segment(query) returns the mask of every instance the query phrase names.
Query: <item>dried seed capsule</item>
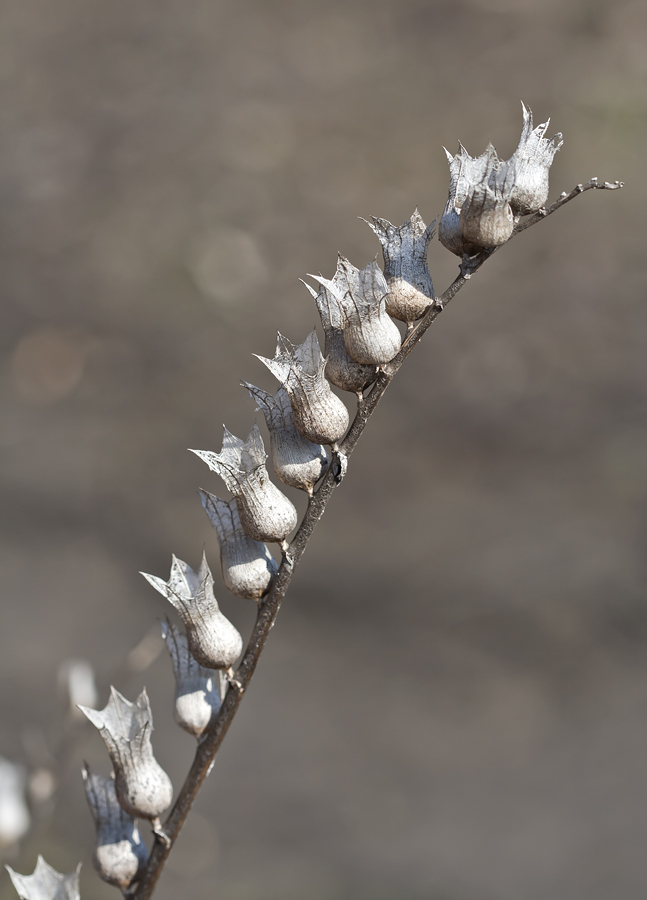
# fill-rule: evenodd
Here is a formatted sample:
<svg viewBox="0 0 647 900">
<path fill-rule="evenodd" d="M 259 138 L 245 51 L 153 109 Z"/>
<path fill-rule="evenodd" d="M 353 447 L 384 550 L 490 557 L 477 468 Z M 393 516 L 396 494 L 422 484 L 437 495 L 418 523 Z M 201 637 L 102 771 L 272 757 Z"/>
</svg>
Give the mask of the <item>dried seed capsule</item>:
<svg viewBox="0 0 647 900">
<path fill-rule="evenodd" d="M 460 217 L 460 226 L 463 236 L 468 243 L 482 249 L 490 249 L 500 246 L 511 237 L 514 226 L 514 219 L 510 204 L 510 200 L 515 180 L 515 163 L 514 158 L 507 162 L 500 162 L 493 147 L 490 147 L 487 169 L 484 177 L 479 183 L 472 185 L 470 193 L 461 210 Z"/>
<path fill-rule="evenodd" d="M 320 315 L 325 338 L 324 355 L 326 359 L 325 372 L 326 377 L 330 382 L 343 390 L 355 393 L 361 398 L 364 390 L 374 381 L 377 375 L 377 367 L 372 365 L 363 365 L 357 362 L 349 355 L 344 342 L 343 329 L 345 318 L 341 305 L 340 297 L 321 283 L 317 293 L 306 281 L 302 281 L 313 297 Z M 336 285 L 336 275 L 331 282 Z"/>
<path fill-rule="evenodd" d="M 549 184 L 549 170 L 555 155 L 563 144 L 561 133 L 556 134 L 551 140 L 544 137 L 550 121 L 539 125 L 533 130 L 533 112 L 522 103 L 524 123 L 519 144 L 512 158 L 515 162 L 515 182 L 510 199 L 512 209 L 516 215 L 524 215 L 538 210 L 544 206 L 548 198 Z"/>
<path fill-rule="evenodd" d="M 204 508 L 212 525 L 216 530 L 220 547 L 221 568 L 224 582 L 228 590 L 234 595 L 251 599 L 258 600 L 266 593 L 278 568 L 277 563 L 265 545 L 249 537 L 242 526 L 235 498 L 225 501 L 206 491 L 200 489 L 199 494 Z"/>
<path fill-rule="evenodd" d="M 96 847 L 93 860 L 96 869 L 103 880 L 125 891 L 135 879 L 139 870 L 145 863 L 148 857 L 147 849 L 142 840 L 135 820 L 123 810 L 118 801 L 114 777 L 107 778 L 92 772 L 86 762 L 82 772 L 87 801 L 95 824 L 96 832 Z"/>
<path fill-rule="evenodd" d="M 389 291 L 386 300 L 386 310 L 389 315 L 399 320 L 410 323 L 421 317 L 430 306 L 434 298 L 434 290 L 427 264 L 428 245 L 434 233 L 435 221 L 428 228 L 416 208 L 410 220 L 397 228 L 386 219 L 371 217 L 372 222 L 367 222 L 381 242 L 384 261 L 384 274 Z"/>
<path fill-rule="evenodd" d="M 314 328 L 301 345 L 294 345 L 279 333 L 275 355 L 271 360 L 255 354 L 270 370 L 281 383 L 290 398 L 295 426 L 303 437 L 315 444 L 336 444 L 345 434 L 349 424 L 349 414 L 343 402 L 332 391 L 325 375 L 326 362 L 321 353 Z"/>
<path fill-rule="evenodd" d="M 102 711 L 79 707 L 100 732 L 108 750 L 114 768 L 116 792 L 121 807 L 132 817 L 154 820 L 170 806 L 173 791 L 170 779 L 154 758 L 150 737 L 153 727 L 150 704 L 145 688 L 134 703 L 130 702 L 112 686 L 110 700 Z"/>
<path fill-rule="evenodd" d="M 175 682 L 174 717 L 178 725 L 191 734 L 199 738 L 219 709 L 226 687 L 226 680 L 223 672 L 205 668 L 199 665 L 191 655 L 186 635 L 168 621 L 161 623 L 163 636 L 172 660 Z"/>
<path fill-rule="evenodd" d="M 311 276 L 337 296 L 344 318 L 343 334 L 346 350 L 356 362 L 371 365 L 384 365 L 396 355 L 401 345 L 401 334 L 386 312 L 386 303 L 389 290 L 384 276 L 374 260 L 361 271 L 340 255 L 334 282 L 318 276 Z"/>
<path fill-rule="evenodd" d="M 209 451 L 193 450 L 207 465 L 223 479 L 227 488 L 236 499 L 242 525 L 249 537 L 256 541 L 282 542 L 296 526 L 298 520 L 296 509 L 288 498 L 271 482 L 265 464 L 267 456 L 259 429 L 255 422 L 246 441 L 242 441 L 224 428 L 223 444 L 220 454 Z"/>
<path fill-rule="evenodd" d="M 61 874 L 51 866 L 39 855 L 35 869 L 32 875 L 28 876 L 21 875 L 13 871 L 10 866 L 6 866 L 13 884 L 21 900 L 80 900 L 79 885 L 80 862 L 75 872 L 65 875 Z"/>
<path fill-rule="evenodd" d="M 325 447 L 320 444 L 315 444 L 303 437 L 296 428 L 289 396 L 285 388 L 281 387 L 274 396 L 244 381 L 242 384 L 258 404 L 258 408 L 263 412 L 269 432 L 273 466 L 275 472 L 279 479 L 289 486 L 306 491 L 311 497 L 313 487 L 326 471 L 328 464 L 328 457 Z"/>
<path fill-rule="evenodd" d="M 450 185 L 448 199 L 438 227 L 438 236 L 441 243 L 453 253 L 461 257 L 478 252 L 478 247 L 469 244 L 464 237 L 460 225 L 460 212 L 474 185 L 480 183 L 485 176 L 489 157 L 494 148 L 490 144 L 482 155 L 476 158 L 471 157 L 459 142 L 459 152 L 453 157 L 445 148 L 450 170 Z"/>
<path fill-rule="evenodd" d="M 197 573 L 186 563 L 173 556 L 169 581 L 165 582 L 160 578 L 145 573 L 141 573 L 154 588 L 169 600 L 178 613 L 186 629 L 189 649 L 196 662 L 209 669 L 229 669 L 241 654 L 243 644 L 241 635 L 220 611 L 213 589 L 213 578 L 204 553 Z"/>
</svg>

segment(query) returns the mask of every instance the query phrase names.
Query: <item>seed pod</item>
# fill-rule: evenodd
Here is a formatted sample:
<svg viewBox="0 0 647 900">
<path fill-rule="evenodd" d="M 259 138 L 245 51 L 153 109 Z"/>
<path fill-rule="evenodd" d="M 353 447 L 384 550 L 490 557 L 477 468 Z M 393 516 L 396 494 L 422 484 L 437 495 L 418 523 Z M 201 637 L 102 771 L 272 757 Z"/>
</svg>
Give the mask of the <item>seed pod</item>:
<svg viewBox="0 0 647 900">
<path fill-rule="evenodd" d="M 148 857 L 147 849 L 141 838 L 136 822 L 122 809 L 117 798 L 114 777 L 107 778 L 92 772 L 86 762 L 82 771 L 87 801 L 95 824 L 96 834 L 96 847 L 93 859 L 96 869 L 103 880 L 118 887 L 124 891 L 130 886 L 145 863 Z"/>
<path fill-rule="evenodd" d="M 298 520 L 296 509 L 288 498 L 271 482 L 265 464 L 267 456 L 258 426 L 255 422 L 245 443 L 225 428 L 221 453 L 193 450 L 207 465 L 223 479 L 227 488 L 234 496 L 237 502 L 241 522 L 246 533 L 255 541 L 281 542 L 296 526 Z"/>
<path fill-rule="evenodd" d="M 61 874 L 52 867 L 39 855 L 35 869 L 32 875 L 28 876 L 21 875 L 13 871 L 10 866 L 6 866 L 13 884 L 21 900 L 80 900 L 79 886 L 80 862 L 75 872 L 65 875 Z"/>
<path fill-rule="evenodd" d="M 311 276 L 337 296 L 344 318 L 343 333 L 346 350 L 356 362 L 369 365 L 384 365 L 396 355 L 401 345 L 401 334 L 386 312 L 386 303 L 389 290 L 384 275 L 374 261 L 360 271 L 347 260 L 339 255 L 335 281 L 331 281 L 318 276 Z"/>
<path fill-rule="evenodd" d="M 522 103 L 524 123 L 519 144 L 512 158 L 515 162 L 515 182 L 510 199 L 512 209 L 516 215 L 524 215 L 539 210 L 547 203 L 549 187 L 549 170 L 555 155 L 564 143 L 560 132 L 550 140 L 544 137 L 551 119 L 533 129 L 533 112 Z"/>
<path fill-rule="evenodd" d="M 303 437 L 296 429 L 290 399 L 286 389 L 281 386 L 274 396 L 244 381 L 240 383 L 246 387 L 250 395 L 258 404 L 258 408 L 263 412 L 269 432 L 273 466 L 275 472 L 279 479 L 289 486 L 305 491 L 312 497 L 313 487 L 326 471 L 328 464 L 328 457 L 325 447 L 320 444 L 315 444 Z"/>
<path fill-rule="evenodd" d="M 482 155 L 476 158 L 471 157 L 459 142 L 459 152 L 453 157 L 445 148 L 450 170 L 450 185 L 448 199 L 438 227 L 438 236 L 441 243 L 453 253 L 461 257 L 475 254 L 479 248 L 468 243 L 463 235 L 460 225 L 460 212 L 474 186 L 482 181 L 485 175 L 490 155 L 494 149 L 491 143 Z"/>
<path fill-rule="evenodd" d="M 511 237 L 514 226 L 514 219 L 510 204 L 510 200 L 515 180 L 515 162 L 513 158 L 507 162 L 500 162 L 494 149 L 490 145 L 487 169 L 484 178 L 477 184 L 473 185 L 460 213 L 460 226 L 463 236 L 468 243 L 480 249 L 490 249 L 500 246 Z"/>
<path fill-rule="evenodd" d="M 325 338 L 324 353 L 326 360 L 325 375 L 330 382 L 343 390 L 355 393 L 361 398 L 365 388 L 373 382 L 378 374 L 376 366 L 358 364 L 348 353 L 345 346 L 343 334 L 343 326 L 345 319 L 339 296 L 321 283 L 318 292 L 303 280 L 302 282 L 312 295 L 320 315 Z M 337 282 L 337 274 L 331 279 L 334 286 Z"/>
<path fill-rule="evenodd" d="M 255 354 L 260 361 L 264 363 L 281 383 L 289 396 L 296 428 L 303 437 L 315 444 L 336 444 L 345 434 L 349 424 L 349 414 L 343 402 L 333 393 L 325 376 L 326 363 L 321 352 L 314 328 L 301 345 L 294 345 L 279 333 L 275 355 L 271 360 Z"/>
<path fill-rule="evenodd" d="M 191 655 L 186 635 L 168 621 L 161 623 L 163 637 L 172 660 L 175 682 L 174 717 L 178 725 L 198 739 L 220 708 L 226 685 L 226 680 L 223 672 L 205 668 L 199 665 Z"/>
<path fill-rule="evenodd" d="M 208 669 L 229 669 L 241 654 L 243 644 L 241 635 L 220 611 L 213 589 L 213 578 L 204 553 L 197 573 L 186 563 L 173 556 L 169 581 L 165 582 L 160 578 L 145 573 L 141 573 L 154 588 L 169 600 L 178 613 L 186 629 L 189 649 L 196 662 Z"/>
<path fill-rule="evenodd" d="M 249 537 L 242 526 L 235 498 L 225 501 L 206 491 L 200 489 L 199 493 L 202 504 L 217 534 L 220 547 L 221 568 L 224 582 L 228 590 L 234 595 L 255 600 L 259 600 L 268 590 L 272 580 L 278 569 L 277 563 L 265 545 Z"/>
<path fill-rule="evenodd" d="M 106 745 L 114 768 L 116 792 L 121 808 L 134 818 L 156 819 L 171 803 L 173 790 L 170 779 L 154 758 L 150 737 L 153 726 L 150 704 L 145 688 L 134 703 L 130 702 L 112 686 L 110 699 L 104 710 L 98 711 L 82 706 L 78 707 L 98 729 Z"/>
<path fill-rule="evenodd" d="M 416 208 L 411 218 L 398 228 L 385 219 L 371 217 L 372 222 L 367 222 L 381 242 L 384 261 L 384 274 L 389 291 L 386 300 L 386 310 L 389 315 L 399 320 L 410 323 L 421 317 L 430 306 L 434 298 L 434 290 L 427 264 L 428 245 L 434 233 L 435 221 L 428 228 Z"/>
</svg>

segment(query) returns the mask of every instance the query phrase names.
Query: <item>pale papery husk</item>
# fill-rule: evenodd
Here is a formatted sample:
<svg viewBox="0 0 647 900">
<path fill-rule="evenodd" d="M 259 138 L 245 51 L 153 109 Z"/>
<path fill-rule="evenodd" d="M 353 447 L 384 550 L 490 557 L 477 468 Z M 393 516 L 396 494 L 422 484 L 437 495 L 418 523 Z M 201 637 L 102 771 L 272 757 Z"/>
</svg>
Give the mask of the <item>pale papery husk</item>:
<svg viewBox="0 0 647 900">
<path fill-rule="evenodd" d="M 301 435 L 313 443 L 335 445 L 344 437 L 349 425 L 349 413 L 342 400 L 333 393 L 325 374 L 326 362 L 321 353 L 316 333 L 314 329 L 301 345 L 295 345 L 279 333 L 275 355 L 271 360 L 257 355 L 281 383 L 290 398 L 295 426 Z"/>
<path fill-rule="evenodd" d="M 416 208 L 410 220 L 397 227 L 386 219 L 374 217 L 367 223 L 377 235 L 381 243 L 384 261 L 384 274 L 389 292 L 386 298 L 386 311 L 388 315 L 409 324 L 421 317 L 431 305 L 435 296 L 433 286 L 427 263 L 427 255 L 429 243 L 434 234 L 435 222 L 427 227 Z"/>
<path fill-rule="evenodd" d="M 174 718 L 178 725 L 197 738 L 201 736 L 221 707 L 223 691 L 223 673 L 201 666 L 190 653 L 187 636 L 168 621 L 161 623 L 163 636 L 172 661 L 175 683 L 174 706 Z"/>
<path fill-rule="evenodd" d="M 387 364 L 399 351 L 401 344 L 401 336 L 398 328 L 386 312 L 386 300 L 389 290 L 384 275 L 374 261 L 361 270 L 351 264 L 348 259 L 339 255 L 334 281 L 318 276 L 312 276 L 338 298 L 338 304 L 343 316 L 343 336 L 347 353 L 358 363 L 378 366 Z"/>
<path fill-rule="evenodd" d="M 115 782 L 113 777 L 105 777 L 91 771 L 86 762 L 83 771 L 84 785 L 87 799 L 96 828 L 96 844 L 93 860 L 96 869 L 103 880 L 118 887 L 124 892 L 132 883 L 148 857 L 147 848 L 142 840 L 135 820 L 122 809 L 117 797 Z"/>
<path fill-rule="evenodd" d="M 249 537 L 258 542 L 282 542 L 297 525 L 298 517 L 294 505 L 270 480 L 265 464 L 267 457 L 259 429 L 255 422 L 246 441 L 242 441 L 224 428 L 222 449 L 219 454 L 212 451 L 192 451 L 207 463 L 210 469 L 220 475 L 236 501 L 242 526 Z"/>
<path fill-rule="evenodd" d="M 185 627 L 190 653 L 200 665 L 210 669 L 230 669 L 241 654 L 243 645 L 242 637 L 220 610 L 213 589 L 213 578 L 204 553 L 197 573 L 185 562 L 173 556 L 170 576 L 167 583 L 155 576 L 141 573 L 154 588 L 169 600 L 178 613 Z"/>
<path fill-rule="evenodd" d="M 345 345 L 342 326 L 345 319 L 341 309 L 339 297 L 323 284 L 319 285 L 319 291 L 315 291 L 306 281 L 302 282 L 308 289 L 314 299 L 321 318 L 324 335 L 325 374 L 328 381 L 343 390 L 354 393 L 361 397 L 365 389 L 374 382 L 377 375 L 377 366 L 359 364 L 349 355 Z M 335 277 L 331 282 L 335 285 Z"/>
<path fill-rule="evenodd" d="M 122 808 L 134 818 L 156 819 L 171 805 L 173 791 L 170 779 L 154 758 L 150 737 L 153 725 L 149 700 L 145 688 L 135 702 L 131 703 L 112 686 L 108 705 L 100 711 L 78 706 L 98 729 L 105 743 L 113 765 L 117 797 Z"/>
<path fill-rule="evenodd" d="M 270 436 L 270 443 L 273 468 L 278 478 L 288 486 L 305 491 L 311 496 L 314 486 L 327 470 L 329 460 L 325 447 L 321 444 L 315 444 L 302 436 L 295 426 L 292 406 L 287 390 L 281 386 L 274 396 L 246 382 L 241 382 L 264 415 Z"/>
<path fill-rule="evenodd" d="M 545 134 L 551 119 L 533 129 L 533 112 L 522 103 L 522 108 L 524 120 L 519 144 L 513 156 L 516 170 L 515 183 L 510 199 L 512 210 L 517 215 L 524 215 L 532 213 L 544 207 L 547 201 L 549 192 L 549 170 L 555 155 L 564 143 L 560 132 L 551 139 L 546 139 Z"/>
<path fill-rule="evenodd" d="M 242 525 L 236 500 L 225 501 L 206 491 L 199 490 L 201 501 L 212 525 L 217 533 L 220 549 L 221 569 L 225 585 L 232 594 L 257 601 L 261 599 L 271 586 L 272 581 L 278 570 L 278 565 L 265 544 L 257 541 L 249 537 Z"/>
</svg>

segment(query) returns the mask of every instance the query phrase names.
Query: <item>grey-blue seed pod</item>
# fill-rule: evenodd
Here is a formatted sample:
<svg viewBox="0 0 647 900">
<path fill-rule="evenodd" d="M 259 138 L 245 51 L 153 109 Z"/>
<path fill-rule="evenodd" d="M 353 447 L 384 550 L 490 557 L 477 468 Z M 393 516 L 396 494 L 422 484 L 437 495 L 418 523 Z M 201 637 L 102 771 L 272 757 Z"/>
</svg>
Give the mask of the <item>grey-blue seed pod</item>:
<svg viewBox="0 0 647 900">
<path fill-rule="evenodd" d="M 105 777 L 91 771 L 87 762 L 82 771 L 86 797 L 95 824 L 96 834 L 96 844 L 93 860 L 96 869 L 103 880 L 118 887 L 124 892 L 132 883 L 148 857 L 147 848 L 142 840 L 135 820 L 122 809 L 117 798 L 115 782 L 113 777 Z"/>
<path fill-rule="evenodd" d="M 175 681 L 174 710 L 174 718 L 178 725 L 198 739 L 220 708 L 226 685 L 226 678 L 223 672 L 201 666 L 190 653 L 187 636 L 168 621 L 161 623 L 163 637 L 171 657 Z"/>
<path fill-rule="evenodd" d="M 254 540 L 261 542 L 282 542 L 296 526 L 298 519 L 294 505 L 270 480 L 265 464 L 267 456 L 259 429 L 255 422 L 246 441 L 242 441 L 224 428 L 222 449 L 219 454 L 211 451 L 193 450 L 209 467 L 221 477 L 236 500 L 242 525 L 246 533 Z"/>
<path fill-rule="evenodd" d="M 220 548 L 221 569 L 225 586 L 234 595 L 258 601 L 267 592 L 278 569 L 278 565 L 265 544 L 252 539 L 246 533 L 241 523 L 236 498 L 226 501 L 206 491 L 200 489 L 199 494 L 206 513 L 217 534 Z"/>
<path fill-rule="evenodd" d="M 301 435 L 314 444 L 336 444 L 346 433 L 349 423 L 348 411 L 341 399 L 333 393 L 325 376 L 326 361 L 321 353 L 316 333 L 314 329 L 300 345 L 294 345 L 279 332 L 274 359 L 268 359 L 255 354 L 259 360 L 265 364 L 286 389 L 292 408 L 295 426 Z"/>
<path fill-rule="evenodd" d="M 116 792 L 121 807 L 133 818 L 157 819 L 170 805 L 173 791 L 170 779 L 154 758 L 150 737 L 153 729 L 152 713 L 145 688 L 135 702 L 131 703 L 112 686 L 108 705 L 100 711 L 78 706 L 97 728 L 106 745 L 114 768 Z"/>
<path fill-rule="evenodd" d="M 243 646 L 242 637 L 220 610 L 213 589 L 213 578 L 204 553 L 197 573 L 185 562 L 173 556 L 169 581 L 141 572 L 145 579 L 174 606 L 186 628 L 189 649 L 194 659 L 205 668 L 226 670 L 232 666 L 240 655 Z"/>
<path fill-rule="evenodd" d="M 326 448 L 321 444 L 316 444 L 303 437 L 296 428 L 290 399 L 286 389 L 281 386 L 274 396 L 245 381 L 241 383 L 257 403 L 264 416 L 270 436 L 270 443 L 273 468 L 278 478 L 288 486 L 305 491 L 312 497 L 313 487 L 326 471 L 329 462 Z"/>
<path fill-rule="evenodd" d="M 434 234 L 435 222 L 427 227 L 416 208 L 410 219 L 398 228 L 384 218 L 371 217 L 371 223 L 364 219 L 378 237 L 382 246 L 384 262 L 384 274 L 389 292 L 386 299 L 386 312 L 391 316 L 406 323 L 410 323 L 421 317 L 430 306 L 434 298 L 434 290 L 427 263 L 427 255 L 429 243 Z"/>
</svg>

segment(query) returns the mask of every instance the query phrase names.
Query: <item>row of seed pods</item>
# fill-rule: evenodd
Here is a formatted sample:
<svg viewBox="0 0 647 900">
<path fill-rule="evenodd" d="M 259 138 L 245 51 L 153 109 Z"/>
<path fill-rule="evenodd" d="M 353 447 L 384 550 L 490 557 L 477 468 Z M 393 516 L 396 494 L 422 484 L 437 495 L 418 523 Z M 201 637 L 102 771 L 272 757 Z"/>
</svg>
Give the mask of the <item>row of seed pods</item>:
<svg viewBox="0 0 647 900">
<path fill-rule="evenodd" d="M 274 396 L 247 382 L 242 383 L 263 414 L 268 428 L 274 473 L 284 485 L 312 494 L 349 427 L 349 411 L 330 385 L 362 397 L 379 372 L 401 349 L 401 334 L 393 318 L 412 326 L 434 303 L 434 291 L 427 265 L 427 250 L 435 226 L 426 226 L 417 210 L 400 228 L 378 217 L 368 222 L 383 246 L 384 272 L 373 262 L 360 270 L 340 255 L 333 279 L 313 275 L 319 289 L 306 285 L 318 307 L 325 339 L 323 354 L 314 329 L 299 346 L 279 334 L 274 358 L 258 357 L 281 383 Z M 101 733 L 114 768 L 108 779 L 84 767 L 84 782 L 97 833 L 95 864 L 102 878 L 125 892 L 135 881 L 148 856 L 135 821 L 140 818 L 151 820 L 154 832 L 166 841 L 159 818 L 172 802 L 172 783 L 155 759 L 151 745 L 152 715 L 145 689 L 133 704 L 112 687 L 110 699 L 103 711 L 80 707 Z M 297 509 L 269 478 L 263 440 L 256 422 L 244 442 L 225 429 L 221 452 L 194 451 L 222 479 L 233 498 L 226 500 L 202 490 L 201 501 L 218 538 L 223 581 L 231 594 L 261 602 L 279 569 L 265 543 L 274 541 L 287 551 L 287 538 L 297 525 Z M 524 124 L 518 148 L 509 160 L 501 162 L 491 144 L 480 157 L 472 158 L 462 146 L 454 157 L 447 153 L 450 169 L 450 191 L 439 225 L 439 240 L 454 253 L 465 258 L 508 241 L 517 218 L 542 208 L 548 197 L 548 171 L 562 138 L 545 139 L 548 122 L 533 129 L 532 113 L 523 105 Z M 179 725 L 199 739 L 220 708 L 232 669 L 243 648 L 242 636 L 220 611 L 214 592 L 212 575 L 204 555 L 197 571 L 174 556 L 168 581 L 146 574 L 144 578 L 174 606 L 187 632 L 167 622 L 162 627 L 175 674 L 174 716 Z M 62 876 L 41 859 L 32 877 L 10 873 L 20 896 L 28 900 L 78 900 L 78 873 Z M 46 893 L 48 883 L 60 893 Z"/>
</svg>

